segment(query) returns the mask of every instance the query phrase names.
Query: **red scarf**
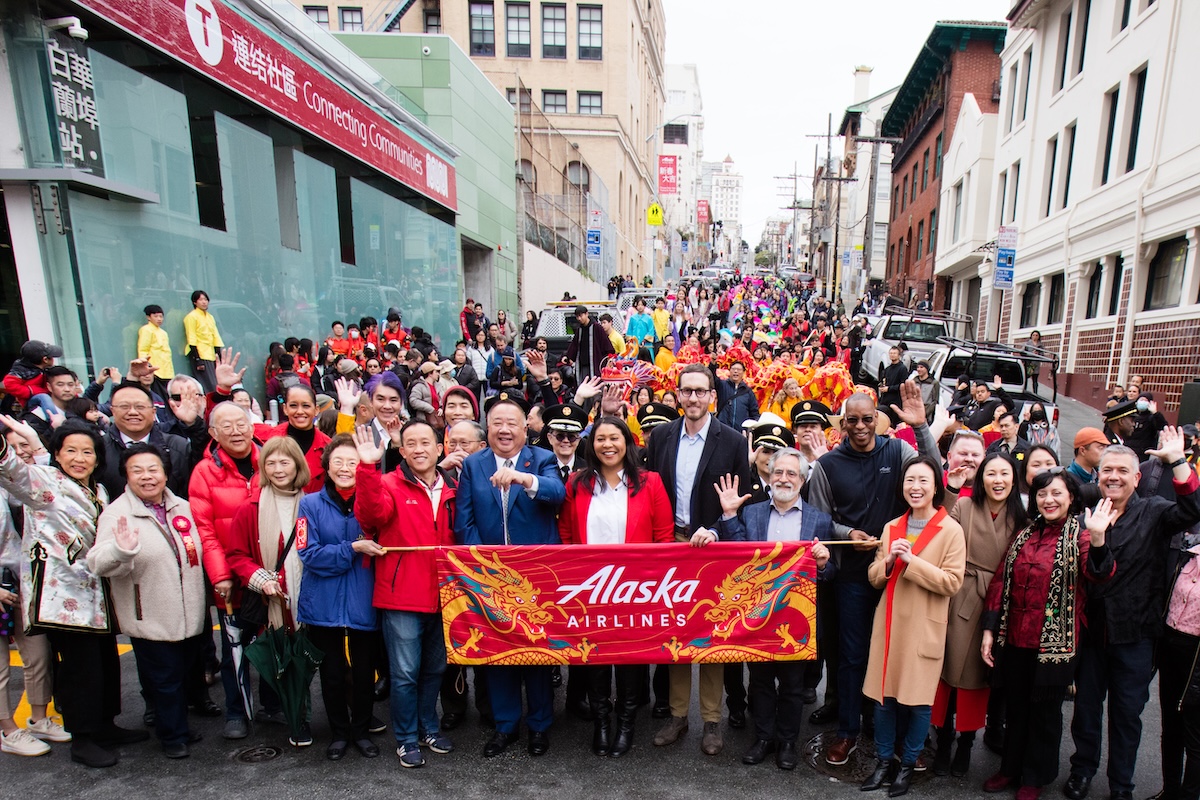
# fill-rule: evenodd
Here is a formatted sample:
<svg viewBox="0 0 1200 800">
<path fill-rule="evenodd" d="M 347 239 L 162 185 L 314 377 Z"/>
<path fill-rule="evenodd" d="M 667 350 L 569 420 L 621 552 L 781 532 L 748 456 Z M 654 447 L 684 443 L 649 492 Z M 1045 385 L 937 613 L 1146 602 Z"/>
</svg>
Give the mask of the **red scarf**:
<svg viewBox="0 0 1200 800">
<path fill-rule="evenodd" d="M 886 601 L 884 651 L 884 658 L 882 670 L 881 698 L 886 690 L 886 677 L 891 636 L 895 589 L 907 563 L 897 558 L 885 589 Z M 948 514 L 947 510 L 942 506 L 926 524 L 923 530 L 911 547 L 911 555 L 919 555 L 940 530 L 942 522 Z M 898 539 L 907 537 L 907 527 L 911 512 L 910 510 L 889 527 L 885 545 L 889 548 Z"/>
</svg>

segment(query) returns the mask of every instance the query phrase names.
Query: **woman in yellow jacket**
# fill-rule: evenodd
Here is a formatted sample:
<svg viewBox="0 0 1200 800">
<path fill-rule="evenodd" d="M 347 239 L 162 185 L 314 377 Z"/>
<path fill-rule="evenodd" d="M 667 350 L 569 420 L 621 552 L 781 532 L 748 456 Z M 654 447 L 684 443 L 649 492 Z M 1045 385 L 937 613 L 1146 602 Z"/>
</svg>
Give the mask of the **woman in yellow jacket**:
<svg viewBox="0 0 1200 800">
<path fill-rule="evenodd" d="M 161 306 L 152 304 L 145 307 L 144 312 L 148 322 L 139 329 L 137 344 L 137 358 L 148 362 L 156 368 L 155 376 L 168 381 L 175 376 L 168 334 L 162 327 L 164 312 Z"/>
<path fill-rule="evenodd" d="M 788 378 L 784 382 L 780 390 L 767 402 L 760 407 L 761 412 L 773 412 L 785 420 L 790 420 L 792 407 L 801 400 L 801 389 L 797 378 Z"/>
</svg>

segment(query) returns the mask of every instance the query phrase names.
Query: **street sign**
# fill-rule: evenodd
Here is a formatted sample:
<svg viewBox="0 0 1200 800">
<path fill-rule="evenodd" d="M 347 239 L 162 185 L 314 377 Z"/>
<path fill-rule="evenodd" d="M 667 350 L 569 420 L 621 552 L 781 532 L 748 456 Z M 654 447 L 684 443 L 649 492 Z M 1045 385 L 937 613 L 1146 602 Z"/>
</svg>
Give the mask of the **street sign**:
<svg viewBox="0 0 1200 800">
<path fill-rule="evenodd" d="M 601 229 L 597 228 L 588 228 L 587 233 L 586 256 L 588 260 L 600 260 L 602 256 L 601 233 Z"/>
<path fill-rule="evenodd" d="M 1014 286 L 1014 272 L 1016 247 L 1018 230 L 1018 226 L 1002 226 L 999 230 L 997 240 L 996 262 L 993 283 L 994 288 L 1002 290 L 1012 290 Z"/>
<path fill-rule="evenodd" d="M 689 244 L 688 240 L 681 240 L 681 249 L 682 253 L 687 253 L 689 250 Z"/>
<path fill-rule="evenodd" d="M 650 226 L 662 226 L 664 223 L 664 212 L 663 208 L 659 203 L 655 202 L 650 205 L 646 213 L 646 224 Z"/>
</svg>

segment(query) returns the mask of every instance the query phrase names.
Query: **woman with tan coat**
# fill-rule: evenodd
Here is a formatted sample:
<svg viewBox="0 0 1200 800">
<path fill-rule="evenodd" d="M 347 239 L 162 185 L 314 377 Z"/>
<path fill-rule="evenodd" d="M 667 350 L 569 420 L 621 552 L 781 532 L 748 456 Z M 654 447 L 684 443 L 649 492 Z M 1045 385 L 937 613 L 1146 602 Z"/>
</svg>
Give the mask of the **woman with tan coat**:
<svg viewBox="0 0 1200 800">
<path fill-rule="evenodd" d="M 901 472 L 900 493 L 910 510 L 886 526 L 883 539 L 867 574 L 871 584 L 884 592 L 875 613 L 868 664 L 863 693 L 880 703 L 875 712 L 875 741 L 878 759 L 874 772 L 862 783 L 862 791 L 875 790 L 890 782 L 889 798 L 906 794 L 927 732 L 944 656 L 949 602 L 962 585 L 967 551 L 961 526 L 941 507 L 944 494 L 941 465 L 929 457 L 919 457 L 905 464 Z M 909 721 L 905 732 L 897 730 L 902 706 Z M 904 744 L 897 761 L 897 738 Z"/>
<path fill-rule="evenodd" d="M 99 519 L 96 542 L 86 556 L 89 567 L 98 575 L 107 578 L 121 631 L 129 635 L 147 691 L 152 693 L 156 710 L 156 732 L 167 758 L 184 758 L 189 755 L 189 744 L 200 737 L 189 730 L 186 687 L 189 670 L 201 652 L 208 612 L 201 542 L 188 503 L 166 488 L 167 474 L 163 454 L 153 444 L 133 443 L 121 453 L 120 474 L 128 481 L 125 491 L 104 510 Z"/>
<path fill-rule="evenodd" d="M 990 693 L 990 670 L 981 658 L 982 627 L 981 623 L 988 586 L 1015 532 L 1025 526 L 1026 518 L 1017 483 L 1017 465 L 1007 453 L 995 452 L 986 456 L 977 470 L 971 494 L 958 500 L 949 513 L 963 528 L 966 544 L 966 565 L 963 585 L 950 601 L 945 659 L 932 712 L 932 722 L 938 728 L 937 753 L 933 767 L 935 774 L 962 777 L 967 773 L 976 732 L 985 726 Z M 951 750 L 957 730 L 959 734 L 957 749 L 951 760 Z M 956 491 L 952 475 L 947 488 L 952 493 Z"/>
</svg>

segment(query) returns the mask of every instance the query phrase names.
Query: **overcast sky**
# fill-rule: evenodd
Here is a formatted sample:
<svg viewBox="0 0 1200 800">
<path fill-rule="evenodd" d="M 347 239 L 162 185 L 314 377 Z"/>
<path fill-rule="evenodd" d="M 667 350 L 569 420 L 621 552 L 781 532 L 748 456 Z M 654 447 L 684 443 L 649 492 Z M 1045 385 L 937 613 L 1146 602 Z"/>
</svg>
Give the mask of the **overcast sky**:
<svg viewBox="0 0 1200 800">
<path fill-rule="evenodd" d="M 811 176 L 815 143 L 824 151 L 824 139 L 805 138 L 806 134 L 824 134 L 831 111 L 835 132 L 845 108 L 853 103 L 854 68 L 858 65 L 872 66 L 871 96 L 900 85 L 937 20 L 1003 20 L 1014 0 L 848 0 L 745 0 L 731 4 L 725 0 L 665 0 L 668 63 L 695 63 L 698 67 L 705 119 L 704 160 L 720 161 L 730 154 L 744 177 L 742 233 L 752 248 L 759 242 L 765 220 L 790 202 L 775 175 L 788 175 L 797 160 L 801 176 Z M 801 197 L 811 196 L 811 178 L 803 178 Z M 833 141 L 835 157 L 840 150 L 840 140 Z"/>
</svg>

